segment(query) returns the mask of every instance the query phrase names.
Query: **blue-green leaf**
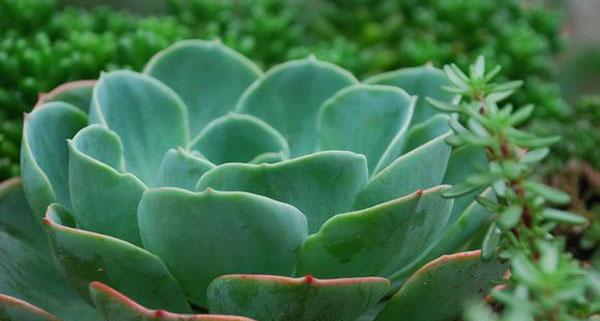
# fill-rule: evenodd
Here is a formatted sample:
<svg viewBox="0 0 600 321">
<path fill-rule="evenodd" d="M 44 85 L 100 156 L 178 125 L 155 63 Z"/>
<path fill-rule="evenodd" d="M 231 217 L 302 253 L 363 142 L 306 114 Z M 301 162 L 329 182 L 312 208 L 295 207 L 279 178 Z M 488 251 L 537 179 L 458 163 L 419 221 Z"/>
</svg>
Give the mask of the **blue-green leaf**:
<svg viewBox="0 0 600 321">
<path fill-rule="evenodd" d="M 348 72 L 332 64 L 320 61 L 311 56 L 307 59 L 292 61 L 274 67 L 252 85 L 242 96 L 236 107 L 236 111 L 253 115 L 265 121 L 277 129 L 288 141 L 292 158 L 315 151 L 317 142 L 316 127 L 318 110 L 325 100 L 344 87 L 357 83 L 356 79 Z"/>
<path fill-rule="evenodd" d="M 323 104 L 320 111 L 317 126 L 319 145 L 320 150 L 347 150 L 366 155 L 370 172 L 372 172 L 389 145 L 399 135 L 405 133 L 412 116 L 415 100 L 403 91 L 395 87 L 371 85 L 356 85 L 341 90 Z"/>
<path fill-rule="evenodd" d="M 181 148 L 169 150 L 165 155 L 159 169 L 158 177 L 155 186 L 158 187 L 178 187 L 193 191 L 199 178 L 206 172 L 214 168 L 216 166 L 195 152 L 189 152 Z"/>
<path fill-rule="evenodd" d="M 269 125 L 258 118 L 248 115 L 230 113 L 225 116 L 216 119 L 207 125 L 189 145 L 190 149 L 198 151 L 209 160 L 216 164 L 220 164 L 230 162 L 249 162 L 259 155 L 266 153 L 281 153 L 287 156 L 289 153 L 289 149 L 285 140 L 282 135 Z"/>
<path fill-rule="evenodd" d="M 87 122 L 85 114 L 76 108 L 68 104 L 60 102 L 52 102 L 38 107 L 31 113 L 25 117 L 21 150 L 21 167 L 24 190 L 28 201 L 34 212 L 41 220 L 48 205 L 54 202 L 59 202 L 64 206 L 70 209 L 71 205 L 68 184 L 68 150 L 66 140 L 72 138 L 78 130 L 84 127 Z"/>
<path fill-rule="evenodd" d="M 147 184 L 152 183 L 156 177 L 161 160 L 168 149 L 179 146 L 184 146 L 188 139 L 187 118 L 187 112 L 186 107 L 182 100 L 169 88 L 155 79 L 145 75 L 128 71 L 116 71 L 102 74 L 94 89 L 90 114 L 90 121 L 94 123 L 100 123 L 118 134 L 122 141 L 127 171 L 134 174 Z"/>
<path fill-rule="evenodd" d="M 155 55 L 145 67 L 144 72 L 160 80 L 179 94 L 188 107 L 190 134 L 195 135 L 207 125 L 212 120 L 224 115 L 233 109 L 238 99 L 247 87 L 262 74 L 259 68 L 243 56 L 217 41 L 188 40 L 179 42 Z"/>
<path fill-rule="evenodd" d="M 242 192 L 222 192 L 211 190 L 195 193 L 173 188 L 161 188 L 146 192 L 139 206 L 139 218 L 144 246 L 163 259 L 166 264 L 180 282 L 183 290 L 193 303 L 206 307 L 206 290 L 210 282 L 217 277 L 225 274 L 238 273 L 291 275 L 295 269 L 296 252 L 307 235 L 306 219 L 302 213 L 292 206 L 258 195 Z"/>
<path fill-rule="evenodd" d="M 204 190 L 208 188 L 230 191 L 245 191 L 261 195 L 293 205 L 300 210 L 307 216 L 310 234 L 316 232 L 326 220 L 338 213 L 349 211 L 357 194 L 366 183 L 368 174 L 366 159 L 361 155 L 344 151 L 327 151 L 309 155 L 273 164 L 243 164 L 233 163 L 221 165 L 203 175 L 197 184 L 197 190 Z"/>
</svg>

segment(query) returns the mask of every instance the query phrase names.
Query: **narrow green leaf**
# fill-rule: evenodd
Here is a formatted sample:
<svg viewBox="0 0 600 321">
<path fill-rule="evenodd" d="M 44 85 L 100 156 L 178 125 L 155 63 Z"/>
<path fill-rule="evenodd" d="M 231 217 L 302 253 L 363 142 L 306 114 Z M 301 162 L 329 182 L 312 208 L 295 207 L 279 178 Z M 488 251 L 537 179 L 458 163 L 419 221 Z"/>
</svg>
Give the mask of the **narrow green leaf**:
<svg viewBox="0 0 600 321">
<path fill-rule="evenodd" d="M 482 260 L 487 261 L 491 260 L 496 254 L 500 242 L 501 236 L 501 232 L 496 225 L 497 224 L 492 224 L 488 229 L 483 240 L 481 254 Z"/>
<path fill-rule="evenodd" d="M 530 181 L 524 181 L 523 185 L 525 189 L 531 192 L 539 195 L 543 197 L 550 202 L 560 205 L 567 204 L 570 202 L 570 196 L 566 193 L 560 190 L 553 188 L 541 183 Z"/>
<path fill-rule="evenodd" d="M 525 155 L 521 157 L 521 162 L 529 164 L 531 164 L 539 162 L 547 157 L 550 151 L 550 149 L 546 147 L 542 147 L 542 148 L 535 149 L 526 153 Z"/>
<path fill-rule="evenodd" d="M 582 216 L 575 213 L 555 209 L 551 208 L 545 208 L 542 213 L 543 218 L 550 220 L 556 221 L 560 223 L 570 224 L 577 225 L 582 225 L 588 222 L 586 218 Z"/>
<path fill-rule="evenodd" d="M 509 124 L 512 126 L 517 126 L 521 124 L 530 118 L 533 113 L 535 106 L 530 104 L 520 108 L 514 113 L 510 116 L 509 120 Z"/>
</svg>

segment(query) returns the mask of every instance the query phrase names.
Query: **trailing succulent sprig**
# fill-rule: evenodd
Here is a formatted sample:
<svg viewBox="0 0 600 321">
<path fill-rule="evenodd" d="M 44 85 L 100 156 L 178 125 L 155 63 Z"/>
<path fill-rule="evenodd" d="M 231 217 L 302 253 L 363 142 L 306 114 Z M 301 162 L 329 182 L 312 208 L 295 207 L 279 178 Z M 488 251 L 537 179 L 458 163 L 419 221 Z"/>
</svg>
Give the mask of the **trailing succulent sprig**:
<svg viewBox="0 0 600 321">
<path fill-rule="evenodd" d="M 451 116 L 427 105 L 424 96 L 450 102 L 457 97 L 440 89 L 449 84 L 442 71 L 429 66 L 399 70 L 359 81 L 341 67 L 310 57 L 277 65 L 265 73 L 246 58 L 217 41 L 183 41 L 153 56 L 142 73 L 120 70 L 103 73 L 99 80 L 68 83 L 41 97 L 35 109 L 25 117 L 21 154 L 22 180 L 6 181 L 0 191 L 0 317 L 9 320 L 37 316 L 44 320 L 230 320 L 383 321 L 406 320 L 449 321 L 460 315 L 464 302 L 484 296 L 500 279 L 507 267 L 498 260 L 481 261 L 479 251 L 460 252 L 478 246 L 476 236 L 490 224 L 490 213 L 474 200 L 477 192 L 452 200 L 441 195 L 473 172 L 473 166 L 486 162 L 483 150 L 469 146 L 454 148 L 446 144 Z M 75 291 L 64 286 L 63 275 Z M 56 260 L 60 275 L 50 260 Z"/>
<path fill-rule="evenodd" d="M 550 145 L 558 141 L 559 137 L 541 137 L 515 128 L 530 117 L 534 106 L 527 106 L 516 110 L 509 104 L 501 106 L 502 101 L 511 95 L 523 82 L 493 83 L 493 79 L 501 69 L 497 67 L 486 73 L 484 57 L 479 57 L 466 74 L 453 64 L 444 68 L 446 76 L 453 83 L 445 89 L 461 96 L 461 101 L 455 104 L 428 99 L 431 104 L 444 111 L 458 113 L 462 118 L 449 121 L 454 134 L 446 139 L 452 146 L 477 146 L 485 149 L 488 162 L 487 166 L 479 167 L 479 173 L 467 177 L 465 181 L 444 192 L 446 197 L 456 197 L 474 190 L 491 187 L 491 193 L 487 196 L 478 196 L 477 201 L 494 214 L 494 219 L 483 240 L 482 259 L 490 259 L 496 255 L 510 262 L 510 275 L 504 287 L 493 292 L 492 298 L 503 305 L 504 311 L 499 318 L 503 320 L 582 320 L 587 316 L 600 311 L 600 280 L 595 273 L 586 271 L 567 253 L 562 240 L 553 238 L 551 232 L 559 224 L 585 224 L 586 220 L 578 215 L 551 207 L 554 205 L 566 205 L 569 201 L 569 196 L 563 192 L 540 183 L 535 178 L 535 169 L 548 154 Z M 481 305 L 469 312 L 469 320 L 499 320 Z"/>
</svg>

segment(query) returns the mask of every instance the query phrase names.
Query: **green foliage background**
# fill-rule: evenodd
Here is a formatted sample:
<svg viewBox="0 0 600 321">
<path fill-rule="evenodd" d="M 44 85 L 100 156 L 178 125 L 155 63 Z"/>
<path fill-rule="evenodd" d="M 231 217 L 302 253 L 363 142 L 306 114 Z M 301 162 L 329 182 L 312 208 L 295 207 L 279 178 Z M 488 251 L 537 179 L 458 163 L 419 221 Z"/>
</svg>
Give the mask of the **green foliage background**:
<svg viewBox="0 0 600 321">
<path fill-rule="evenodd" d="M 464 67 L 479 54 L 484 54 L 490 63 L 502 64 L 507 78 L 526 80 L 526 88 L 513 102 L 518 105 L 528 102 L 538 105 L 539 116 L 565 117 L 567 109 L 553 80 L 554 74 L 552 58 L 561 48 L 560 32 L 561 14 L 538 5 L 523 7 L 520 0 L 354 0 L 169 0 L 168 12 L 159 16 L 142 17 L 128 12 L 105 8 L 85 9 L 58 6 L 57 0 L 0 0 L 0 179 L 18 174 L 18 147 L 20 139 L 22 113 L 31 109 L 39 92 L 46 92 L 66 81 L 97 77 L 100 71 L 118 68 L 140 69 L 151 55 L 174 41 L 187 38 L 217 38 L 267 68 L 280 61 L 303 57 L 311 53 L 342 66 L 361 76 L 388 70 L 432 62 L 437 66 L 454 61 Z"/>
</svg>

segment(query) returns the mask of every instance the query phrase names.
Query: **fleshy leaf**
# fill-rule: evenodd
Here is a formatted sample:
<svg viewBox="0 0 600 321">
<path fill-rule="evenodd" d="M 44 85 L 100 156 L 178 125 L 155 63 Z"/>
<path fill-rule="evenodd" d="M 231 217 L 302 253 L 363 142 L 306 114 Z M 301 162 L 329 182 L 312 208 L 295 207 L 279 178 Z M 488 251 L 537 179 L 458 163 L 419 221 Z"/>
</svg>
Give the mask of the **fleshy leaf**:
<svg viewBox="0 0 600 321">
<path fill-rule="evenodd" d="M 84 302 L 68 285 L 66 281 L 55 268 L 47 244 L 47 239 L 36 218 L 28 207 L 26 202 L 18 179 L 3 182 L 0 186 L 0 293 L 13 297 L 18 300 L 24 300 L 68 321 L 76 321 L 82 319 L 92 321 L 99 320 L 92 308 Z M 23 314 L 13 315 L 15 321 L 27 320 Z M 0 298 L 0 319 L 2 319 L 2 305 L 6 304 L 6 298 Z M 13 312 L 4 310 L 7 314 Z M 21 305 L 15 309 L 20 309 Z"/>
<path fill-rule="evenodd" d="M 209 309 L 212 313 L 219 313 L 241 315 L 261 320 L 294 321 L 354 321 L 364 312 L 375 305 L 383 298 L 389 286 L 389 282 L 385 279 L 376 277 L 343 279 L 320 280 L 309 276 L 301 278 L 291 278 L 267 275 L 227 275 L 214 280 L 208 289 Z"/>
<path fill-rule="evenodd" d="M 73 207 L 73 214 L 77 221 L 83 229 L 119 238 L 137 245 L 141 245 L 137 220 L 137 206 L 146 187 L 139 179 L 128 173 L 121 173 L 117 170 L 123 167 L 120 141 L 118 136 L 104 127 L 97 125 L 93 125 L 80 131 L 69 144 L 69 184 Z M 100 158 L 95 160 L 94 156 Z"/>
<path fill-rule="evenodd" d="M 56 270 L 53 262 L 45 255 L 43 256 L 33 249 L 4 232 L 0 232 L 0 292 L 33 304 L 69 321 L 83 320 L 100 320 L 95 315 L 95 311 L 78 296 L 69 286 L 61 274 Z"/>
<path fill-rule="evenodd" d="M 75 290 L 87 300 L 91 302 L 88 289 L 89 282 L 98 281 L 111 285 L 147 306 L 168 309 L 174 311 L 187 313 L 191 310 L 177 282 L 160 259 L 155 255 L 143 249 L 121 240 L 92 232 L 76 229 L 74 220 L 65 210 L 56 205 L 51 205 L 48 210 L 44 223 L 56 261 Z"/>
<path fill-rule="evenodd" d="M 173 188 L 161 188 L 145 192 L 139 207 L 139 223 L 145 247 L 162 258 L 171 271 L 180 282 L 183 290 L 193 303 L 206 307 L 206 289 L 212 280 L 221 275 L 233 273 L 265 273 L 281 275 L 291 275 L 295 269 L 296 252 L 307 235 L 306 219 L 302 213 L 293 207 L 261 196 L 243 192 L 222 192 L 211 190 L 195 193 Z"/>
<path fill-rule="evenodd" d="M 281 152 L 277 153 L 267 152 L 269 153 L 264 153 L 257 156 L 248 163 L 254 164 L 271 163 L 275 163 L 280 162 L 286 159 L 287 159 L 287 155 L 285 155 Z"/>
<path fill-rule="evenodd" d="M 0 231 L 4 232 L 14 238 L 19 240 L 34 250 L 39 254 L 50 259 L 50 254 L 46 236 L 45 236 L 40 224 L 28 205 L 23 192 L 20 178 L 14 178 L 0 182 Z"/>
<path fill-rule="evenodd" d="M 318 111 L 323 102 L 339 90 L 347 86 L 357 83 L 356 79 L 348 72 L 332 64 L 320 61 L 312 56 L 306 59 L 288 62 L 277 66 L 268 71 L 265 75 L 248 88 L 241 98 L 236 107 L 238 112 L 254 115 L 277 129 L 285 137 L 289 144 L 291 156 L 295 157 L 315 151 L 317 142 L 316 125 Z"/>
<path fill-rule="evenodd" d="M 375 175 L 384 169 L 394 161 L 401 155 L 405 154 L 426 143 L 440 136 L 450 132 L 450 130 L 447 124 L 448 122 L 449 116 L 443 114 L 439 114 L 434 116 L 430 119 L 419 124 L 406 129 L 401 138 L 396 139 L 390 143 L 375 169 Z"/>
<path fill-rule="evenodd" d="M 360 211 L 336 215 L 324 224 L 319 232 L 310 236 L 304 243 L 300 251 L 297 275 L 309 274 L 327 278 L 357 276 L 380 276 L 387 277 L 400 270 L 418 258 L 429 249 L 432 243 L 438 238 L 438 234 L 445 226 L 452 208 L 453 200 L 441 197 L 441 193 L 449 187 L 439 186 L 428 190 L 422 191 Z"/>
<path fill-rule="evenodd" d="M 419 321 L 447 321 L 456 320 L 461 314 L 464 305 L 487 294 L 501 277 L 506 268 L 496 260 L 485 262 L 481 260 L 479 251 L 443 256 L 427 264 L 410 277 L 402 287 L 388 302 L 386 306 L 376 319 L 376 321 L 396 321 L 400 318 L 404 320 Z"/>
<path fill-rule="evenodd" d="M 80 80 L 76 81 L 65 83 L 57 87 L 48 93 L 40 94 L 35 106 L 36 107 L 49 102 L 59 101 L 68 103 L 78 108 L 87 114 L 89 110 L 94 85 L 96 81 L 94 80 Z"/>
<path fill-rule="evenodd" d="M 451 254 L 462 250 L 476 238 L 480 234 L 485 231 L 487 226 L 491 223 L 493 218 L 492 214 L 479 203 L 474 201 L 463 211 L 455 222 L 448 223 L 444 231 L 439 236 L 430 250 L 425 253 L 420 259 L 415 261 L 409 266 L 393 276 L 389 278 L 401 282 L 407 279 L 413 273 L 421 267 L 431 261 L 443 255 Z M 492 190 L 489 190 L 482 195 L 489 195 Z M 453 199 L 456 205 L 457 200 Z"/>
<path fill-rule="evenodd" d="M 91 297 L 96 307 L 103 317 L 105 321 L 154 321 L 158 320 L 171 321 L 254 321 L 247 318 L 235 316 L 215 315 L 203 315 L 177 314 L 161 310 L 150 310 L 140 305 L 123 294 L 108 286 L 100 282 L 92 282 L 89 288 Z"/>
<path fill-rule="evenodd" d="M 248 115 L 231 113 L 217 119 L 208 124 L 189 145 L 190 149 L 198 151 L 213 163 L 218 164 L 229 162 L 249 162 L 259 155 L 270 152 L 281 152 L 285 155 L 289 155 L 289 149 L 283 136 L 273 128 L 258 118 Z"/>
<path fill-rule="evenodd" d="M 438 137 L 451 132 L 448 122 L 450 118 L 448 115 L 443 114 L 433 115 L 430 119 L 412 127 L 408 133 L 406 145 L 404 146 L 403 153 L 406 153 Z"/>
<path fill-rule="evenodd" d="M 347 150 L 366 155 L 370 173 L 372 172 L 389 144 L 408 127 L 414 107 L 414 99 L 398 88 L 389 86 L 357 85 L 341 90 L 323 104 L 320 111 L 317 125 L 319 148 L 323 150 Z"/>
<path fill-rule="evenodd" d="M 94 123 L 100 123 L 118 134 L 122 141 L 127 170 L 135 175 L 148 184 L 154 181 L 162 158 L 169 148 L 180 146 L 184 146 L 188 139 L 187 122 L 187 112 L 185 104 L 172 90 L 152 77 L 129 71 L 115 71 L 102 75 L 94 89 L 90 117 L 90 121 Z"/>
<path fill-rule="evenodd" d="M 420 189 L 426 189 L 441 184 L 450 154 L 451 148 L 445 141 L 446 135 L 437 138 L 423 145 L 400 157 L 383 170 L 372 177 L 356 199 L 355 208 L 361 209 L 376 205 L 402 196 Z"/>
<path fill-rule="evenodd" d="M 44 310 L 19 299 L 6 295 L 0 294 L 0 320 L 5 321 L 59 321 L 61 320 Z"/>
<path fill-rule="evenodd" d="M 487 158 L 484 150 L 482 147 L 473 145 L 465 145 L 453 150 L 448 161 L 448 165 L 443 182 L 447 184 L 454 185 L 464 182 L 465 178 L 477 173 L 477 168 L 478 166 L 487 164 Z M 474 191 L 454 199 L 455 203 L 449 222 L 451 224 L 455 222 L 467 207 L 469 207 L 475 199 L 475 197 L 483 191 L 483 188 L 479 188 Z"/>
<path fill-rule="evenodd" d="M 182 188 L 193 191 L 198 180 L 204 173 L 215 167 L 215 165 L 193 152 L 189 152 L 181 148 L 169 150 L 165 155 L 159 169 L 158 178 L 155 186 L 158 187 L 166 187 L 165 186 Z"/>
<path fill-rule="evenodd" d="M 366 159 L 361 155 L 343 151 L 328 151 L 313 154 L 273 164 L 226 164 L 219 166 L 203 175 L 197 184 L 197 190 L 212 188 L 219 190 L 236 191 L 244 191 L 266 196 L 273 199 L 293 205 L 306 215 L 310 234 L 316 232 L 324 222 L 335 214 L 349 211 L 356 196 L 367 180 L 368 173 Z"/>
<path fill-rule="evenodd" d="M 259 68 L 243 56 L 217 41 L 211 41 L 189 40 L 180 42 L 156 54 L 145 67 L 144 72 L 160 80 L 179 94 L 188 107 L 190 134 L 195 135 L 211 121 L 225 114 L 233 109 L 237 101 L 247 87 L 262 74 Z"/>
<path fill-rule="evenodd" d="M 442 101 L 449 102 L 453 100 L 455 96 L 443 90 L 443 86 L 452 85 L 441 70 L 433 67 L 429 65 L 407 68 L 385 73 L 368 78 L 364 82 L 370 84 L 376 84 L 396 86 L 405 90 L 411 95 L 419 96 L 416 105 L 412 120 L 412 125 L 416 125 L 428 119 L 441 112 L 428 104 L 425 99 L 427 97 Z"/>
<path fill-rule="evenodd" d="M 72 138 L 78 130 L 86 126 L 87 122 L 86 115 L 75 107 L 63 102 L 52 102 L 38 107 L 25 117 L 21 150 L 21 169 L 24 189 L 27 199 L 35 214 L 41 219 L 48 205 L 54 202 L 59 202 L 64 206 L 70 209 L 71 205 L 68 184 L 68 150 L 66 140 Z"/>
</svg>

